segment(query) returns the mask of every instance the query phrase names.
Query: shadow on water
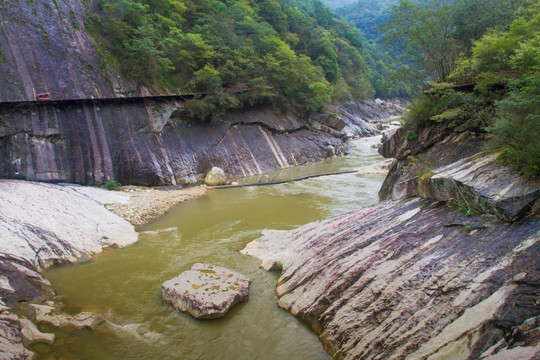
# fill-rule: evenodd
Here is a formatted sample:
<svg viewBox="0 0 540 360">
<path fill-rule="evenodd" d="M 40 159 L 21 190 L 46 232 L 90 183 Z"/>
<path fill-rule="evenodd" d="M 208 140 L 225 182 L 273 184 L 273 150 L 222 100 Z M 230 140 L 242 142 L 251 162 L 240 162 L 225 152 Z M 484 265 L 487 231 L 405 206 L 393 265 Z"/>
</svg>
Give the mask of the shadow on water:
<svg viewBox="0 0 540 360">
<path fill-rule="evenodd" d="M 264 229 L 290 230 L 304 224 L 375 203 L 383 175 L 361 175 L 354 173 L 310 179 L 299 182 L 260 187 L 209 190 L 206 196 L 181 205 L 163 217 L 143 228 L 138 243 L 123 249 L 108 251 L 97 256 L 92 262 L 50 270 L 46 275 L 71 311 L 94 311 L 103 313 L 108 321 L 97 330 L 57 330 L 57 342 L 52 348 L 40 349 L 44 359 L 231 359 L 329 359 L 315 335 L 309 328 L 278 306 L 274 290 L 279 273 L 259 270 L 257 260 L 238 254 L 245 244 L 257 238 Z M 249 301 L 235 306 L 225 318 L 217 320 L 195 320 L 185 314 L 177 312 L 160 300 L 160 287 L 163 282 L 190 268 L 196 262 L 209 262 L 225 266 L 252 278 Z M 382 160 L 370 146 L 378 139 L 359 139 L 350 155 L 267 175 L 272 179 L 303 176 L 319 172 L 347 170 Z"/>
</svg>

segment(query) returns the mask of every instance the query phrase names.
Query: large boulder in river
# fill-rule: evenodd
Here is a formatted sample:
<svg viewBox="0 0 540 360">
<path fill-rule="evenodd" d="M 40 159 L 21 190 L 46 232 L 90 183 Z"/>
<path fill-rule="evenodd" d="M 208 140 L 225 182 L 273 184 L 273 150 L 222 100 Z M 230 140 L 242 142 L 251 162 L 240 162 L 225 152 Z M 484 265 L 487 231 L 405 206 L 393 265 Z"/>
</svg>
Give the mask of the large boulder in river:
<svg viewBox="0 0 540 360">
<path fill-rule="evenodd" d="M 211 319 L 223 317 L 229 310 L 234 305 L 239 302 L 248 300 L 250 279 L 238 273 L 216 265 L 199 263 L 193 265 L 191 270 L 186 271 L 174 278 L 163 283 L 162 288 L 162 298 L 166 301 L 172 304 L 175 309 L 188 313 L 198 319 Z"/>
<path fill-rule="evenodd" d="M 212 167 L 212 168 L 207 174 L 204 180 L 206 185 L 211 186 L 217 186 L 226 184 L 227 181 L 224 170 L 218 167 Z"/>
</svg>

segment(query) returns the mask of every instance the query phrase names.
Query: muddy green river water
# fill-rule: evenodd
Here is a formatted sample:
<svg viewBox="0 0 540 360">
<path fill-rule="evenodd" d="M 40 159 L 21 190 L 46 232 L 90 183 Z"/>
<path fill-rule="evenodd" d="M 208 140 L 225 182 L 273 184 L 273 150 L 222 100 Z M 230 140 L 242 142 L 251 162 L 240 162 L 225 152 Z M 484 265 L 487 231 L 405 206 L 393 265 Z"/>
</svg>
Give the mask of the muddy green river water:
<svg viewBox="0 0 540 360">
<path fill-rule="evenodd" d="M 122 249 L 109 250 L 87 263 L 53 269 L 46 274 L 69 312 L 92 311 L 103 313 L 107 320 L 98 330 L 55 330 L 58 339 L 53 346 L 40 349 L 42 359 L 188 359 L 206 360 L 223 359 L 300 360 L 329 359 L 317 337 L 307 326 L 279 307 L 274 292 L 279 273 L 260 270 L 256 260 L 238 253 L 247 243 L 257 238 L 264 229 L 293 229 L 303 224 L 343 213 L 377 202 L 377 193 L 385 176 L 354 173 L 321 177 L 279 185 L 218 190 L 210 190 L 204 197 L 185 203 L 143 229 L 136 244 Z M 160 299 L 160 289 L 163 282 L 190 268 L 196 262 L 210 262 L 235 270 L 251 278 L 250 300 L 234 307 L 224 318 L 217 320 L 196 320 L 185 314 L 175 311 Z M 354 169 L 383 160 L 370 145 L 379 142 L 378 137 L 355 140 L 350 155 L 269 174 L 268 179 L 294 178 L 310 174 Z"/>
</svg>

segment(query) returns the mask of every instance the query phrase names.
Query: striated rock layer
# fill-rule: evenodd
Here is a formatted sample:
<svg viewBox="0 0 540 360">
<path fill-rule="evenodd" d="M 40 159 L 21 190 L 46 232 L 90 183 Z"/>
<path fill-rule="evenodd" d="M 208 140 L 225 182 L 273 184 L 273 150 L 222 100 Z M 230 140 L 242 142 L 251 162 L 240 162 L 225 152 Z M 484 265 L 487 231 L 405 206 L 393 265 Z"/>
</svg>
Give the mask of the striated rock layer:
<svg viewBox="0 0 540 360">
<path fill-rule="evenodd" d="M 135 86 L 130 86 L 110 67 L 101 66 L 93 41 L 84 26 L 87 6 L 96 1 L 80 0 L 59 1 L 41 0 L 2 0 L 0 6 L 0 78 L 7 79 L 0 84 L 0 101 L 34 100 L 33 90 L 39 93 L 50 93 L 51 99 L 103 97 L 112 96 L 114 92 L 125 92 L 127 88 L 133 90 Z"/>
<path fill-rule="evenodd" d="M 24 338 L 26 342 L 38 339 L 52 341 L 49 335 L 40 335 L 27 321 L 6 311 L 21 302 L 36 301 L 55 295 L 51 285 L 40 273 L 55 264 L 72 263 L 83 260 L 89 260 L 91 256 L 100 252 L 107 247 L 121 247 L 135 242 L 138 236 L 132 225 L 110 212 L 104 207 L 105 203 L 127 202 L 129 196 L 101 189 L 67 185 L 63 186 L 14 180 L 0 180 L 0 359 L 25 359 L 30 353 L 21 345 Z"/>
<path fill-rule="evenodd" d="M 192 184 L 202 180 L 208 171 L 214 166 L 222 168 L 229 176 L 241 177 L 301 164 L 343 154 L 348 152 L 348 144 L 338 136 L 311 131 L 306 122 L 290 114 L 281 114 L 265 109 L 226 114 L 218 121 L 206 122 L 176 116 L 175 111 L 184 105 L 176 101 L 131 99 L 114 102 L 84 101 L 73 103 L 24 104 L 13 106 L 0 106 L 0 153 L 5 154 L 0 160 L 0 177 L 42 181 L 71 182 L 86 184 L 102 183 L 114 178 L 124 184 L 149 185 L 178 184 Z"/>
<path fill-rule="evenodd" d="M 40 273 L 55 264 L 72 263 L 82 260 L 87 260 L 107 247 L 121 247 L 135 242 L 138 236 L 132 225 L 106 209 L 103 204 L 127 201 L 127 196 L 101 189 L 72 186 L 66 186 L 10 180 L 0 180 L 0 305 L 12 306 L 18 302 L 31 300 L 44 294 L 52 294 L 48 281 L 43 278 Z"/>
<path fill-rule="evenodd" d="M 291 232 L 268 231 L 259 239 L 247 245 L 242 253 L 260 258 L 265 269 L 283 268 L 276 290 L 279 300 L 279 305 L 305 321 L 318 333 L 327 351 L 336 359 L 440 359 L 444 358 L 475 359 L 485 356 L 513 352 L 521 355 L 507 358 L 533 359 L 540 354 L 540 308 L 537 301 L 540 294 L 540 220 L 533 215 L 511 225 L 485 216 L 467 216 L 454 207 L 417 199 L 396 202 L 386 201 L 373 207 L 304 226 Z"/>
<path fill-rule="evenodd" d="M 397 159 L 384 182 L 379 193 L 381 199 L 390 199 L 397 200 L 416 196 L 443 201 L 451 201 L 469 213 L 479 212 L 492 214 L 505 221 L 511 222 L 520 219 L 531 211 L 540 197 L 540 182 L 525 179 L 510 167 L 497 161 L 498 153 L 483 153 L 485 142 L 481 135 L 468 132 L 458 134 L 450 132 L 440 124 L 433 126 L 424 127 L 419 133 L 419 138 L 411 142 L 406 140 L 404 129 L 399 130 L 382 144 L 379 151 L 383 156 Z"/>
<path fill-rule="evenodd" d="M 247 245 L 242 253 L 260 258 L 264 269 L 283 269 L 276 291 L 279 298 L 279 305 L 305 321 L 318 333 L 328 352 L 337 359 L 540 359 L 540 219 L 538 215 L 539 183 L 523 179 L 512 169 L 495 161 L 497 154 L 482 154 L 485 142 L 481 135 L 467 132 L 458 134 L 440 124 L 432 124 L 419 130 L 417 140 L 407 141 L 401 128 L 380 147 L 381 155 L 397 158 L 380 191 L 381 198 L 386 200 L 372 207 L 307 225 L 290 232 L 267 231 L 261 238 Z"/>
</svg>

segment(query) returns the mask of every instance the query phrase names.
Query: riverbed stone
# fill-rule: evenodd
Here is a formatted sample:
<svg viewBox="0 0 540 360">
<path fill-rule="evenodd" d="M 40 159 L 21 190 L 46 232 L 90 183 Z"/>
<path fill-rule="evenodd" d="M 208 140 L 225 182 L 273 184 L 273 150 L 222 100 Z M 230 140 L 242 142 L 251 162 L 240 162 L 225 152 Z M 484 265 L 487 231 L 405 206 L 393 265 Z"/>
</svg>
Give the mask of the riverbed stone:
<svg viewBox="0 0 540 360">
<path fill-rule="evenodd" d="M 191 270 L 186 271 L 178 276 L 163 283 L 162 288 L 162 298 L 171 304 L 177 310 L 188 313 L 198 319 L 213 319 L 223 317 L 229 310 L 233 306 L 239 302 L 248 300 L 250 279 L 244 275 L 220 266 L 204 263 L 197 263 L 192 266 Z"/>
<path fill-rule="evenodd" d="M 55 338 L 55 334 L 51 333 L 42 333 L 32 322 L 25 318 L 20 318 L 19 321 L 21 329 L 23 344 L 27 346 L 37 343 L 42 343 L 50 345 L 54 344 Z"/>
<path fill-rule="evenodd" d="M 82 312 L 75 315 L 70 315 L 60 312 L 53 306 L 42 304 L 30 304 L 28 307 L 30 313 L 30 317 L 37 323 L 46 323 L 57 328 L 64 327 L 69 325 L 75 328 L 80 329 L 86 328 L 94 330 L 98 325 L 104 321 L 102 314 L 91 312 Z"/>
<path fill-rule="evenodd" d="M 205 178 L 205 184 L 208 186 L 217 186 L 226 184 L 227 181 L 224 170 L 218 167 L 212 167 L 212 168 L 207 174 Z"/>
</svg>

